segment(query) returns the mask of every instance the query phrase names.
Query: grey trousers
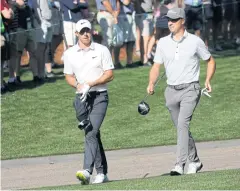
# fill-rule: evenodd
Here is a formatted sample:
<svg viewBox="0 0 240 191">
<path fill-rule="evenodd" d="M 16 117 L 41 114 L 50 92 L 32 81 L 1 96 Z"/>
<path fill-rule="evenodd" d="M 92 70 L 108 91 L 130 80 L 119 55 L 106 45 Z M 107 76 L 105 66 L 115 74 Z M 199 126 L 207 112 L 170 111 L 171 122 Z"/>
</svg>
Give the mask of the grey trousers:
<svg viewBox="0 0 240 191">
<path fill-rule="evenodd" d="M 194 140 L 189 129 L 190 122 L 192 118 L 195 109 L 199 101 L 200 97 L 201 91 L 199 83 L 194 83 L 186 88 L 179 90 L 173 88 L 168 86 L 165 91 L 166 105 L 171 115 L 172 120 L 177 130 L 177 158 L 176 165 L 180 165 L 180 166 L 184 167 L 187 159 L 191 162 L 195 162 L 199 161 L 195 144 Z"/>
<path fill-rule="evenodd" d="M 84 167 L 83 165 L 84 170 L 88 170 L 92 175 L 94 164 L 97 172 L 98 173 L 108 174 L 107 173 L 107 168 L 108 170 L 107 162 L 103 146 L 101 141 L 100 128 L 105 116 L 107 110 L 108 102 L 108 93 L 106 92 L 103 92 L 99 93 L 90 93 L 87 98 L 87 106 L 91 123 L 91 127 L 86 129 L 85 132 L 85 144 L 84 163 Z"/>
</svg>

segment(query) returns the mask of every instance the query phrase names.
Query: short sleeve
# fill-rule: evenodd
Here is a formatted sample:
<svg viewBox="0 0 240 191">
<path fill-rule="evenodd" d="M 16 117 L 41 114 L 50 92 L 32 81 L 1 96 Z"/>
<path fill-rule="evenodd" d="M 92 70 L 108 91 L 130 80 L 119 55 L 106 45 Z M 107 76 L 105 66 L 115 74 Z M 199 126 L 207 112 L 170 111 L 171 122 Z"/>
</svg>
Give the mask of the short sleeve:
<svg viewBox="0 0 240 191">
<path fill-rule="evenodd" d="M 64 60 L 63 58 L 64 62 L 64 74 L 67 74 L 72 75 L 73 74 L 73 70 L 71 64 L 69 60 L 69 56 L 68 52 L 65 52 L 63 56 Z"/>
<path fill-rule="evenodd" d="M 109 70 L 115 69 L 114 68 L 114 67 L 111 54 L 110 53 L 110 52 L 107 47 L 104 46 L 102 50 L 102 63 L 103 69 L 104 71 Z"/>
<path fill-rule="evenodd" d="M 203 41 L 199 38 L 197 49 L 197 55 L 203 60 L 208 60 L 211 56 L 211 55 Z"/>
<path fill-rule="evenodd" d="M 154 63 L 161 64 L 165 63 L 164 62 L 164 56 L 162 48 L 163 44 L 161 40 L 162 39 L 160 39 L 157 44 L 157 46 L 154 58 Z"/>
</svg>

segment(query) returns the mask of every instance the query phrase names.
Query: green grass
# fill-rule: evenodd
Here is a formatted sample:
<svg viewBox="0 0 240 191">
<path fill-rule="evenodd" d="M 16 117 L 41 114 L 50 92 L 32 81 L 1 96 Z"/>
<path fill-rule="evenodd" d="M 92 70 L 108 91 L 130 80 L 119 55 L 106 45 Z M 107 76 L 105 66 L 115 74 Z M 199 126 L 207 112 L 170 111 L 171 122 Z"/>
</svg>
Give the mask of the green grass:
<svg viewBox="0 0 240 191">
<path fill-rule="evenodd" d="M 160 176 L 152 178 L 137 179 L 118 181 L 114 181 L 102 184 L 96 185 L 88 185 L 83 186 L 79 184 L 73 185 L 61 186 L 55 187 L 39 188 L 42 190 L 101 190 L 238 190 L 240 187 L 240 180 L 239 182 L 240 174 L 240 169 L 236 170 L 232 170 L 209 172 L 200 173 L 193 175 L 178 176 L 173 177 L 167 176 Z"/>
<path fill-rule="evenodd" d="M 83 151 L 84 133 L 77 128 L 77 122 L 72 104 L 75 95 L 73 89 L 66 84 L 63 76 L 58 76 L 55 83 L 47 83 L 37 88 L 27 85 L 25 89 L 19 90 L 2 96 L 1 101 L 1 117 L 2 121 L 1 136 L 1 155 L 2 159 L 6 159 L 59 154 L 78 153 Z M 165 107 L 163 92 L 166 85 L 164 78 L 156 89 L 156 93 L 147 100 L 151 108 L 150 113 L 146 116 L 139 115 L 137 111 L 137 105 L 146 94 L 146 89 L 148 82 L 148 78 L 149 68 L 142 68 L 119 70 L 115 71 L 115 80 L 109 84 L 109 91 L 110 101 L 107 115 L 101 128 L 103 143 L 106 149 L 117 149 L 152 146 L 157 145 L 167 145 L 176 143 L 176 133 L 171 121 L 168 111 Z M 217 69 L 216 74 L 212 82 L 213 93 L 212 98 L 202 97 L 198 107 L 195 112 L 191 126 L 192 133 L 196 141 L 203 141 L 222 140 L 240 138 L 240 128 L 239 124 L 240 118 L 240 88 L 239 84 L 240 78 L 239 72 L 240 62 L 240 57 L 229 57 L 227 58 L 217 59 Z M 206 65 L 202 63 L 201 68 L 201 84 L 204 84 Z M 31 73 L 24 71 L 22 80 L 31 80 Z"/>
</svg>

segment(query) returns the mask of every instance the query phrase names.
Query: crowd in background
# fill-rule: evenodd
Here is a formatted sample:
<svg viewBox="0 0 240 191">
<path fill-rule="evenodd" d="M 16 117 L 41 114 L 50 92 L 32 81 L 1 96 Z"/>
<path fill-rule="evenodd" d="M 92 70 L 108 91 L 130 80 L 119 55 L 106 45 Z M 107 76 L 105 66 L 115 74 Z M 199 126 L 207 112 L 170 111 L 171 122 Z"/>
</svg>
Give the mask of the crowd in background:
<svg viewBox="0 0 240 191">
<path fill-rule="evenodd" d="M 102 44 L 106 45 L 112 53 L 114 60 L 115 69 L 124 68 L 119 59 L 120 46 L 113 46 L 114 37 L 113 28 L 117 24 L 123 33 L 124 41 L 122 46 L 126 49 L 126 67 L 130 68 L 138 66 L 133 61 L 133 54 L 138 55 L 141 61 L 138 65 L 147 66 L 151 66 L 156 44 L 160 38 L 169 34 L 168 25 L 168 20 L 165 16 L 168 10 L 174 7 L 183 7 L 186 12 L 186 28 L 191 32 L 203 39 L 210 51 L 223 51 L 222 41 L 229 43 L 237 48 L 240 48 L 240 0 L 95 0 L 95 5 L 97 10 L 94 14 L 90 12 L 90 8 L 88 0 L 1 0 L 1 93 L 8 91 L 9 87 L 20 86 L 22 82 L 20 74 L 21 58 L 24 51 L 27 51 L 29 58 L 29 65 L 33 75 L 33 83 L 37 85 L 44 83 L 46 78 L 54 78 L 54 74 L 52 71 L 52 66 L 56 49 L 63 41 L 65 50 L 66 49 L 76 44 L 75 28 L 77 21 L 83 18 L 93 21 L 93 15 L 95 15 L 97 22 L 101 28 Z M 3 79 L 3 65 L 5 62 L 8 66 L 9 76 L 7 84 Z M 93 29 L 95 35 L 98 32 Z"/>
</svg>

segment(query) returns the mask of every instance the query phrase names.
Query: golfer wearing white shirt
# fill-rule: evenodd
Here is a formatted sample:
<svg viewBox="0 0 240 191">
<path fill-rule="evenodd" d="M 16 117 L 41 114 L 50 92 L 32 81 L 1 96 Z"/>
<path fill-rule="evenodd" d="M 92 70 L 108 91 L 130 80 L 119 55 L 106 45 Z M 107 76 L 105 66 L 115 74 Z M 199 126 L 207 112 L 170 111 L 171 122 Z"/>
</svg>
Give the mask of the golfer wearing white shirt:
<svg viewBox="0 0 240 191">
<path fill-rule="evenodd" d="M 64 54 L 64 71 L 67 83 L 76 89 L 77 94 L 75 102 L 81 100 L 81 103 L 85 104 L 88 111 L 88 115 L 90 123 L 87 128 L 84 128 L 85 134 L 85 146 L 83 170 L 78 171 L 76 175 L 82 184 L 89 184 L 91 174 L 95 165 L 97 175 L 93 183 L 101 183 L 107 181 L 107 162 L 100 136 L 100 127 L 104 119 L 107 110 L 108 102 L 107 83 L 113 80 L 113 70 L 114 68 L 110 52 L 107 47 L 92 41 L 91 26 L 90 21 L 83 19 L 78 21 L 76 25 L 76 35 L 78 39 L 78 43 L 74 46 L 68 49 Z"/>
</svg>

